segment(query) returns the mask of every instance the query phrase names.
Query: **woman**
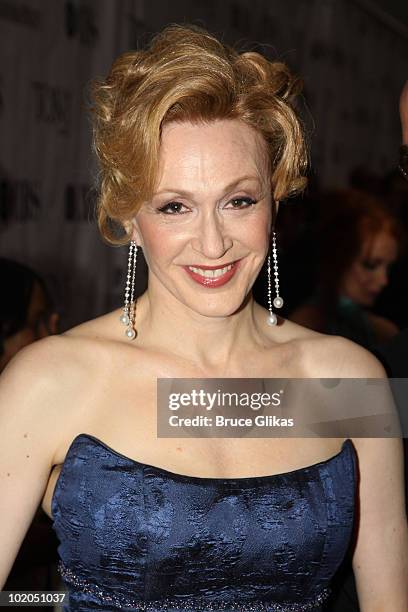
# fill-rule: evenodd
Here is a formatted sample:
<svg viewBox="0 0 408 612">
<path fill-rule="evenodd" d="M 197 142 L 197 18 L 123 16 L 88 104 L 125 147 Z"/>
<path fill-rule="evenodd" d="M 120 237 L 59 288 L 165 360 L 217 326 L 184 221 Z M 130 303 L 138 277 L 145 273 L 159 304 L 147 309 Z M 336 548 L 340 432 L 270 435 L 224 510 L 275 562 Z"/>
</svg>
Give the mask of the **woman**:
<svg viewBox="0 0 408 612">
<path fill-rule="evenodd" d="M 381 201 L 373 196 L 358 190 L 349 189 L 328 192 L 321 199 L 322 204 L 320 218 L 315 237 L 310 239 L 312 244 L 317 244 L 318 270 L 318 286 L 314 295 L 304 304 L 295 309 L 289 316 L 292 321 L 323 333 L 342 335 L 358 343 L 370 350 L 378 344 L 389 340 L 399 332 L 398 328 L 393 322 L 370 311 L 378 296 L 388 283 L 389 270 L 401 252 L 404 244 L 404 236 L 397 220 Z"/>
<path fill-rule="evenodd" d="M 304 187 L 305 151 L 301 127 L 291 102 L 298 85 L 283 64 L 271 63 L 257 53 L 238 54 L 200 28 L 172 25 L 156 36 L 148 49 L 119 57 L 107 79 L 95 88 L 95 143 L 102 169 L 99 223 L 104 236 L 117 243 L 136 243 L 130 249 L 124 314 L 119 309 L 24 350 L 7 368 L 1 384 L 1 456 L 2 500 L 0 525 L 3 547 L 0 576 L 3 581 L 38 503 L 52 516 L 60 542 L 61 572 L 70 592 L 68 610 L 295 610 L 318 609 L 327 598 L 330 580 L 346 551 L 353 529 L 353 515 L 359 516 L 354 561 L 362 610 L 402 611 L 407 606 L 407 528 L 402 488 L 401 445 L 399 439 L 273 439 L 157 438 L 156 433 L 156 386 L 158 378 L 386 377 L 383 368 L 370 353 L 348 341 L 319 334 L 282 319 L 253 302 L 251 288 L 266 258 L 280 198 Z M 148 288 L 132 307 L 135 256 L 141 247 L 149 268 Z M 362 479 L 357 495 L 357 465 Z M 125 235 L 118 238 L 117 227 L 124 227 Z"/>
<path fill-rule="evenodd" d="M 58 331 L 59 314 L 55 308 L 52 297 L 42 277 L 30 268 L 16 261 L 0 257 L 0 284 L 8 290 L 3 292 L 0 302 L 0 373 L 12 358 L 23 347 Z M 39 506 L 22 544 L 12 569 L 4 586 L 4 590 L 40 590 L 52 588 L 51 576 L 56 573 L 58 558 L 57 550 L 58 542 L 49 518 Z M 41 551 L 37 548 L 41 542 Z"/>
<path fill-rule="evenodd" d="M 0 304 L 0 373 L 13 356 L 23 347 L 48 335 L 57 333 L 59 314 L 55 311 L 52 298 L 42 278 L 30 268 L 20 263 L 1 257 L 0 262 L 0 279 L 3 287 L 7 287 L 7 292 L 2 298 Z"/>
</svg>

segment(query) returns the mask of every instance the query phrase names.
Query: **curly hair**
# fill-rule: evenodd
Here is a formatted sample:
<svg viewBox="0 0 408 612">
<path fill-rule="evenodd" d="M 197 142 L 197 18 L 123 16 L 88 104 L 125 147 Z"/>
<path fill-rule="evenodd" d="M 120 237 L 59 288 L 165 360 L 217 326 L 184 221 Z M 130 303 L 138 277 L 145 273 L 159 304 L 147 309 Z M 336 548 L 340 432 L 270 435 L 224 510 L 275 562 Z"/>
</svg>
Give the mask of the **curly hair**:
<svg viewBox="0 0 408 612">
<path fill-rule="evenodd" d="M 256 51 L 238 52 L 198 26 L 171 24 L 154 36 L 146 49 L 126 52 L 115 61 L 106 80 L 95 80 L 91 87 L 94 149 L 99 160 L 100 174 L 97 214 L 99 230 L 109 244 L 125 244 L 130 238 L 125 229 L 142 204 L 153 196 L 158 169 L 159 150 L 162 126 L 169 121 L 206 122 L 219 119 L 239 119 L 255 129 L 262 135 L 267 146 L 271 192 L 275 200 L 281 200 L 302 191 L 308 182 L 304 175 L 308 164 L 308 155 L 303 125 L 294 108 L 293 101 L 302 88 L 302 80 L 292 75 L 285 63 L 269 60 Z M 118 236 L 118 228 L 122 229 L 122 235 Z"/>
<path fill-rule="evenodd" d="M 319 210 L 319 218 L 311 239 L 317 245 L 319 257 L 318 272 L 318 282 L 322 305 L 329 317 L 335 307 L 338 297 L 339 287 L 345 275 L 361 252 L 364 244 L 371 251 L 373 240 L 383 231 L 394 238 L 397 246 L 398 258 L 405 252 L 407 244 L 407 236 L 405 231 L 394 214 L 383 200 L 359 189 L 348 188 L 331 190 L 321 193 L 318 200 Z"/>
</svg>

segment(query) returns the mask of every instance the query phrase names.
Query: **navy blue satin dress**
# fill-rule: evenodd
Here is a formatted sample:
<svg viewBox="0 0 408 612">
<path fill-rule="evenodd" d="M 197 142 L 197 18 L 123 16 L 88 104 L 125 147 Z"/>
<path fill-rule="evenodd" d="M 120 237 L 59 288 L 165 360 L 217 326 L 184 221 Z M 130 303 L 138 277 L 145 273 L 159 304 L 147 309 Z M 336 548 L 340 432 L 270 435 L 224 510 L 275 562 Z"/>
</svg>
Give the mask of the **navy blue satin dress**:
<svg viewBox="0 0 408 612">
<path fill-rule="evenodd" d="M 98 439 L 88 434 L 80 434 L 72 442 L 57 481 L 52 500 L 53 527 L 59 539 L 60 573 L 69 593 L 64 611 L 106 610 L 197 612 L 223 611 L 294 612 L 309 610 L 322 610 L 330 592 L 330 581 L 345 556 L 352 534 L 356 493 L 356 455 L 352 441 L 347 438 L 338 454 L 322 462 L 289 472 L 267 476 L 236 478 L 212 478 L 183 475 L 133 460 L 115 451 Z"/>
</svg>

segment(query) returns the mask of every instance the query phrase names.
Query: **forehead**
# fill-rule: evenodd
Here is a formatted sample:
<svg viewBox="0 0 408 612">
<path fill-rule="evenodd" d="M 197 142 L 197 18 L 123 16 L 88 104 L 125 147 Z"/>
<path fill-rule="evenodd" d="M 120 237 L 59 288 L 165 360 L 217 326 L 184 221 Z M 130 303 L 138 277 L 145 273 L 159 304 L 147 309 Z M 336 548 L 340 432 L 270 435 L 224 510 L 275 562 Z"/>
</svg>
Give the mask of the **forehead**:
<svg viewBox="0 0 408 612">
<path fill-rule="evenodd" d="M 159 167 L 159 186 L 169 177 L 176 177 L 184 181 L 212 182 L 231 177 L 235 178 L 239 174 L 255 174 L 264 177 L 267 166 L 266 146 L 260 134 L 254 129 L 237 119 L 211 121 L 206 123 L 171 122 L 163 126 L 160 150 Z"/>
<path fill-rule="evenodd" d="M 371 238 L 366 240 L 363 247 L 363 255 L 391 261 L 397 258 L 398 250 L 398 245 L 394 236 L 390 232 L 382 231 L 377 233 Z"/>
</svg>

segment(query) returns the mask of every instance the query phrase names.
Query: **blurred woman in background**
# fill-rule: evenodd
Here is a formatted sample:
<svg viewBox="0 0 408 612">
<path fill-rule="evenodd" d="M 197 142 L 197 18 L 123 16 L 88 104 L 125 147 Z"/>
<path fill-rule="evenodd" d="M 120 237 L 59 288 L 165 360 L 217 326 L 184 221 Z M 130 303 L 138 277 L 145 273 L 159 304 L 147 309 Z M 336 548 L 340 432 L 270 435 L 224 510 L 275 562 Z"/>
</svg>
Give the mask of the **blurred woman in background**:
<svg viewBox="0 0 408 612">
<path fill-rule="evenodd" d="M 377 343 L 388 341 L 399 332 L 398 328 L 393 322 L 370 311 L 378 296 L 388 283 L 390 268 L 401 253 L 405 240 L 403 232 L 394 216 L 379 199 L 362 191 L 350 189 L 328 192 L 321 200 L 321 209 L 315 237 L 311 237 L 311 244 L 315 244 L 317 251 L 318 273 L 316 290 L 306 302 L 294 310 L 289 317 L 292 321 L 323 333 L 344 336 L 371 350 Z"/>
<path fill-rule="evenodd" d="M 59 314 L 56 310 L 53 299 L 43 278 L 31 268 L 13 260 L 0 257 L 0 282 L 2 289 L 2 296 L 0 302 L 0 372 L 4 369 L 10 360 L 23 348 L 42 338 L 58 333 Z M 4 590 L 51 590 L 58 587 L 58 575 L 56 571 L 58 541 L 52 529 L 51 521 L 40 506 L 23 541 L 8 578 L 4 586 Z M 39 610 L 50 609 L 38 605 Z"/>
<path fill-rule="evenodd" d="M 0 373 L 19 350 L 35 341 L 52 334 L 58 333 L 58 325 L 59 315 L 55 310 L 53 301 L 44 281 L 34 270 L 18 262 L 2 257 L 0 261 L 0 279 L 2 290 L 2 297 L 0 303 Z"/>
</svg>

